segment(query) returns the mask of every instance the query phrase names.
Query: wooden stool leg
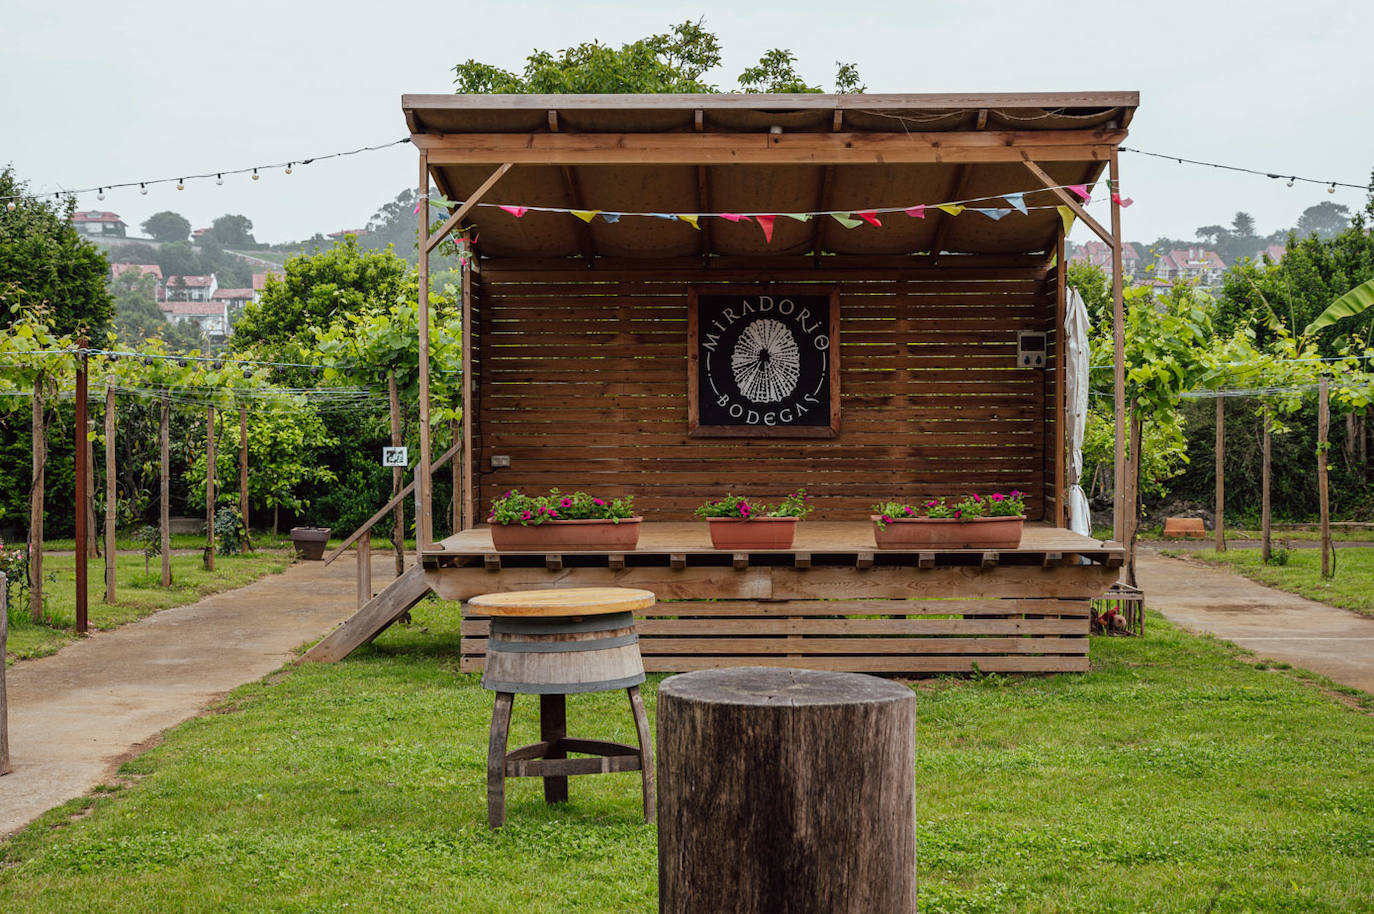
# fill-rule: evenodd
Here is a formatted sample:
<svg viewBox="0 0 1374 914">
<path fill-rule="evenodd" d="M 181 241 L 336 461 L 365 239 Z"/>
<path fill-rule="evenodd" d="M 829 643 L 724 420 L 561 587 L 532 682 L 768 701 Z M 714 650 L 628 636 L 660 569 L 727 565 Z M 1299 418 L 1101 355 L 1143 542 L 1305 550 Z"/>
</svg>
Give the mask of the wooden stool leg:
<svg viewBox="0 0 1374 914">
<path fill-rule="evenodd" d="M 635 722 L 640 750 L 644 812 L 644 818 L 647 824 L 656 821 L 654 756 L 649 725 L 645 708 L 638 686 L 633 686 L 627 689 Z"/>
<path fill-rule="evenodd" d="M 488 817 L 490 827 L 499 828 L 505 824 L 505 761 L 513 699 L 513 693 L 498 692 L 496 696 L 491 725 L 487 766 Z"/>
<path fill-rule="evenodd" d="M 560 748 L 553 748 L 567 736 L 565 695 L 560 693 L 540 695 L 540 740 L 550 743 L 551 748 L 545 755 L 546 759 L 567 759 L 567 752 Z M 568 798 L 568 776 L 543 777 L 544 793 L 546 803 L 566 802 Z"/>
</svg>

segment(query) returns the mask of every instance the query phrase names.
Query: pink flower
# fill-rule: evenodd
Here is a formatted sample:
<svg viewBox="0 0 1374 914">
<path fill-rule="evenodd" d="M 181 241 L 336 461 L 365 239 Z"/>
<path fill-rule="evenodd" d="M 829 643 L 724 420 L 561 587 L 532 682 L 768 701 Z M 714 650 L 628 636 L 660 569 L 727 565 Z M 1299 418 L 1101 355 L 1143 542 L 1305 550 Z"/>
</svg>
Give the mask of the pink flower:
<svg viewBox="0 0 1374 914">
<path fill-rule="evenodd" d="M 605 505 L 605 503 L 602 499 L 598 498 L 592 498 L 593 504 L 599 507 Z"/>
<path fill-rule="evenodd" d="M 1021 497 L 1024 493 L 1019 490 L 1012 490 L 1011 497 L 1016 498 Z"/>
<path fill-rule="evenodd" d="M 934 507 L 939 504 L 938 500 L 931 500 L 927 502 L 926 501 L 925 506 L 928 507 Z"/>
<path fill-rule="evenodd" d="M 990 496 L 992 501 L 999 502 L 1005 500 L 1005 496 L 1000 493 L 995 493 Z"/>
<path fill-rule="evenodd" d="M 540 514 L 545 514 L 549 513 L 550 508 L 549 510 L 546 506 L 542 506 L 538 509 Z"/>
<path fill-rule="evenodd" d="M 739 511 L 741 515 L 747 517 L 751 514 L 751 510 L 750 506 L 746 503 L 741 502 L 739 506 Z"/>
<path fill-rule="evenodd" d="M 904 512 L 906 516 L 912 516 L 914 513 L 913 509 L 909 506 L 904 506 Z"/>
<path fill-rule="evenodd" d="M 572 506 L 573 502 L 570 498 L 564 497 L 560 502 L 561 507 L 567 508 Z"/>
<path fill-rule="evenodd" d="M 532 513 L 528 510 L 522 511 L 521 518 L 523 520 L 527 520 L 532 519 Z"/>
<path fill-rule="evenodd" d="M 961 517 L 963 511 L 956 509 L 953 516 L 957 519 Z"/>
<path fill-rule="evenodd" d="M 548 513 L 550 517 L 557 518 L 559 515 L 557 509 L 549 509 Z"/>
<path fill-rule="evenodd" d="M 982 500 L 980 496 L 974 493 L 972 496 L 973 501 L 980 504 Z"/>
<path fill-rule="evenodd" d="M 894 522 L 892 517 L 886 514 L 882 516 L 882 521 L 886 524 L 890 524 Z"/>
</svg>

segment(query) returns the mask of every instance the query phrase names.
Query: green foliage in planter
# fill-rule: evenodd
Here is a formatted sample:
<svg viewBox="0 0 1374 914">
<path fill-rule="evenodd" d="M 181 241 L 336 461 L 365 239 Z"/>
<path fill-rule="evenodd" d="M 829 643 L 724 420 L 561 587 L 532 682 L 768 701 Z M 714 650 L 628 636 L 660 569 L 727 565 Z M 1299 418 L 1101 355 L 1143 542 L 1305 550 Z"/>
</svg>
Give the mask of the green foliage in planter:
<svg viewBox="0 0 1374 914">
<path fill-rule="evenodd" d="M 555 488 L 546 495 L 528 496 L 513 489 L 494 500 L 488 518 L 488 522 L 506 525 L 517 523 L 524 526 L 539 525 L 551 520 L 572 520 L 595 519 L 610 520 L 616 523 L 634 515 L 633 496 L 605 499 L 582 492 L 564 493 Z"/>
<path fill-rule="evenodd" d="M 725 498 L 712 501 L 698 507 L 695 512 L 696 516 L 703 518 L 720 518 L 743 519 L 775 517 L 790 517 L 801 519 L 810 514 L 813 508 L 804 488 L 787 496 L 775 507 L 762 502 L 753 501 L 746 496 L 736 496 L 729 493 Z"/>
</svg>

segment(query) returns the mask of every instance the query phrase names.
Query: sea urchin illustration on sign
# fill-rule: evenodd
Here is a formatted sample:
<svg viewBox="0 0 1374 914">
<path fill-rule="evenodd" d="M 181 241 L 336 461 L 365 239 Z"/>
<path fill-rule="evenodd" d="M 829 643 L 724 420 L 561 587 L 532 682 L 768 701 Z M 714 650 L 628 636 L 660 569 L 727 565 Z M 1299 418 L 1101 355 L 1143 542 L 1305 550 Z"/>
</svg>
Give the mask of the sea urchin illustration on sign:
<svg viewBox="0 0 1374 914">
<path fill-rule="evenodd" d="M 741 333 L 731 355 L 731 367 L 735 381 L 742 395 L 756 403 L 771 403 L 780 401 L 793 392 L 800 377 L 800 355 L 797 343 L 791 331 L 782 323 L 773 319 L 761 318 L 748 325 Z"/>
</svg>

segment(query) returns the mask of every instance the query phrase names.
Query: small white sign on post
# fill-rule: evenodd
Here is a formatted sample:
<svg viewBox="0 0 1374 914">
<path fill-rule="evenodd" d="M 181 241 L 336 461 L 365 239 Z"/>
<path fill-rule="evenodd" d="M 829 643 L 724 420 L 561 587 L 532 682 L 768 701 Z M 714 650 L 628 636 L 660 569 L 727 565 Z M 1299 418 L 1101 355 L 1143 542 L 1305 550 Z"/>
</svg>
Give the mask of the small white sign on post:
<svg viewBox="0 0 1374 914">
<path fill-rule="evenodd" d="M 406 468 L 408 465 L 408 448 L 403 446 L 398 447 L 392 446 L 387 446 L 382 448 L 382 465 L 385 467 L 395 467 Z"/>
</svg>

